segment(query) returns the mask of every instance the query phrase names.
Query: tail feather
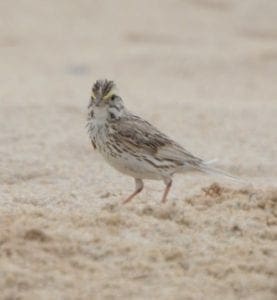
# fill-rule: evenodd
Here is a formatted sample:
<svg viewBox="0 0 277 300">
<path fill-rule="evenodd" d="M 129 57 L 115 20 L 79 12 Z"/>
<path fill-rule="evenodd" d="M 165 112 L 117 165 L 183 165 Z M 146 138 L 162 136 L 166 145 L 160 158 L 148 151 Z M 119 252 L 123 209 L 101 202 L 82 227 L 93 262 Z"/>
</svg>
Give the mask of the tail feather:
<svg viewBox="0 0 277 300">
<path fill-rule="evenodd" d="M 247 184 L 249 184 L 250 183 L 243 179 L 229 173 L 217 168 L 210 166 L 215 160 L 209 160 L 211 161 L 203 162 L 202 162 L 196 166 L 195 167 L 195 168 L 208 174 L 215 175 L 220 175 L 236 183 Z"/>
</svg>

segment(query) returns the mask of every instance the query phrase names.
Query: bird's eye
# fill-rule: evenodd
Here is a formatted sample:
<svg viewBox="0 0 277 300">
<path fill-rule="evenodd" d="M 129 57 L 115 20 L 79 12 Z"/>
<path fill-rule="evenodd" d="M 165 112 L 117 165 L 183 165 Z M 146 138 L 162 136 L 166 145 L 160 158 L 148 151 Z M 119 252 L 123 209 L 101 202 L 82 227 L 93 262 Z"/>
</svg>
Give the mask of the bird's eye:
<svg viewBox="0 0 277 300">
<path fill-rule="evenodd" d="M 111 119 L 115 119 L 116 117 L 114 113 L 110 112 L 110 117 Z"/>
<path fill-rule="evenodd" d="M 116 95 L 112 95 L 110 99 L 112 100 L 112 101 L 116 99 Z"/>
</svg>

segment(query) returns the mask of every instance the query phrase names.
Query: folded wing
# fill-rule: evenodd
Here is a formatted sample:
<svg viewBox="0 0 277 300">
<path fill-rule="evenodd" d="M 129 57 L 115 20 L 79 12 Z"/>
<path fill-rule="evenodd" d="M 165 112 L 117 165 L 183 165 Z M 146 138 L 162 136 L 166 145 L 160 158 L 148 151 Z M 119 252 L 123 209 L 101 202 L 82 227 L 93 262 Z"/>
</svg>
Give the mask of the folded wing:
<svg viewBox="0 0 277 300">
<path fill-rule="evenodd" d="M 135 153 L 148 156 L 149 155 L 155 156 L 155 159 L 163 161 L 169 161 L 173 162 L 177 165 L 190 165 L 194 166 L 201 164 L 202 160 L 196 157 L 186 150 L 180 145 L 168 137 L 146 121 L 136 116 L 132 116 L 132 118 L 128 117 L 123 117 L 119 122 L 115 122 L 113 128 L 115 133 L 120 140 L 123 145 L 130 150 L 133 150 Z"/>
</svg>

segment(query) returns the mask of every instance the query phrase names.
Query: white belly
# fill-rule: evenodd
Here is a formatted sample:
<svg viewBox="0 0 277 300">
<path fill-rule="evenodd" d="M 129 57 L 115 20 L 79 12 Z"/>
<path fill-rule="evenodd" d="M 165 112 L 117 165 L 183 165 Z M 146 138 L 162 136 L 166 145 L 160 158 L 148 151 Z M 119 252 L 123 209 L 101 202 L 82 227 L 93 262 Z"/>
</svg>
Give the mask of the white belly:
<svg viewBox="0 0 277 300">
<path fill-rule="evenodd" d="M 107 162 L 117 170 L 122 173 L 126 174 L 135 178 L 148 179 L 160 180 L 164 178 L 156 168 L 148 163 L 143 161 L 142 159 L 140 160 L 132 156 L 127 153 L 123 153 L 121 156 L 115 157 L 112 156 L 107 152 L 102 151 L 101 153 Z"/>
</svg>

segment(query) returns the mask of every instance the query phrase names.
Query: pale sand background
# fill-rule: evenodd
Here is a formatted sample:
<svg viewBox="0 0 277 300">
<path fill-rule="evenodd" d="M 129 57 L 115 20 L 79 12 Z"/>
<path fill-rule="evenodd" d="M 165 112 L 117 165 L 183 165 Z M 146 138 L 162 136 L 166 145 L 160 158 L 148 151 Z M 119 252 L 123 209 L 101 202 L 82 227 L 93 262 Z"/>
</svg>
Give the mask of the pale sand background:
<svg viewBox="0 0 277 300">
<path fill-rule="evenodd" d="M 247 0 L 127 1 L 26 1 L 0 1 L 0 155 L 0 299 L 252 299 L 277 299 L 277 257 L 276 253 L 277 227 L 277 147 L 277 1 Z M 251 180 L 255 188 L 235 186 L 211 177 L 192 174 L 176 176 L 168 204 L 160 205 L 163 183 L 147 181 L 145 191 L 126 207 L 119 202 L 133 190 L 133 181 L 110 168 L 91 148 L 85 129 L 86 109 L 93 80 L 106 77 L 117 81 L 120 92 L 128 107 L 149 120 L 177 140 L 192 152 L 204 158 L 219 158 L 218 166 L 228 171 Z M 218 186 L 207 187 L 218 181 Z"/>
</svg>

